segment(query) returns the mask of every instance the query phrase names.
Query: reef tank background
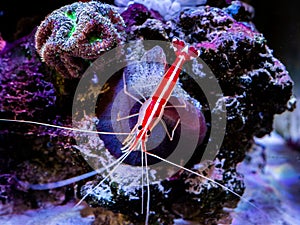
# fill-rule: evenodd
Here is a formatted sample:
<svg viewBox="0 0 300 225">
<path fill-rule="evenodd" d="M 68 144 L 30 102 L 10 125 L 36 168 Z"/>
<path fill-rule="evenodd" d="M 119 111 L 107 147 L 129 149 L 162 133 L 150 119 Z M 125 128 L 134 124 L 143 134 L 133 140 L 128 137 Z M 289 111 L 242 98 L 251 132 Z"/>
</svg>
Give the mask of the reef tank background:
<svg viewBox="0 0 300 225">
<path fill-rule="evenodd" d="M 81 194 L 80 188 L 87 184 L 87 179 L 61 188 L 38 191 L 29 188 L 30 184 L 55 182 L 91 171 L 81 154 L 72 147 L 74 141 L 71 132 L 35 126 L 0 122 L 0 224 L 40 224 L 44 223 L 51 224 L 135 224 L 143 222 L 128 213 L 120 214 L 101 207 L 90 208 L 87 204 L 77 210 L 71 210 Z M 300 185 L 300 113 L 298 108 L 288 113 L 285 104 L 290 97 L 289 103 L 294 104 L 289 92 L 289 75 L 283 75 L 282 84 L 284 88 L 270 96 L 270 104 L 282 109 L 272 112 L 271 116 L 286 111 L 280 115 L 276 115 L 274 124 L 268 124 L 273 118 L 265 120 L 266 124 L 259 124 L 259 129 L 265 128 L 260 138 L 254 138 L 255 143 L 250 149 L 247 143 L 229 143 L 247 149 L 246 155 L 236 156 L 227 165 L 228 170 L 233 168 L 243 175 L 244 196 L 273 218 L 270 222 L 260 215 L 259 210 L 241 200 L 236 208 L 237 198 L 220 196 L 220 203 L 216 203 L 217 199 L 212 199 L 211 206 L 202 208 L 203 213 L 190 220 L 182 220 L 178 214 L 188 217 L 184 212 L 195 208 L 183 201 L 180 207 L 185 209 L 176 213 L 163 212 L 157 208 L 159 224 L 171 224 L 174 218 L 175 224 L 295 224 L 299 221 L 300 203 L 299 195 Z M 63 109 L 71 109 L 72 94 L 78 82 L 77 77 L 82 71 L 74 69 L 77 65 L 86 66 L 85 61 L 75 62 L 60 67 L 42 62 L 33 45 L 36 28 L 52 11 L 77 1 L 44 1 L 40 4 L 30 1 L 10 1 L 0 2 L 0 27 L 1 37 L 0 67 L 1 118 L 10 118 L 27 119 L 61 125 L 70 125 L 69 111 Z M 300 46 L 298 42 L 300 34 L 300 16 L 295 5 L 276 1 L 243 1 L 252 5 L 256 11 L 252 22 L 265 37 L 268 47 L 274 51 L 270 54 L 279 60 L 278 70 L 282 69 L 280 62 L 284 64 L 292 79 L 295 83 L 293 91 L 296 97 L 300 95 L 300 62 Z M 150 10 L 140 14 L 152 19 L 148 23 L 138 24 L 129 39 L 139 36 L 150 39 L 169 40 L 173 34 L 160 23 L 162 16 Z M 171 31 L 193 43 L 194 36 L 178 24 L 171 24 Z M 221 9 L 233 5 L 239 5 L 239 1 L 223 1 L 207 1 L 208 5 Z M 234 19 L 247 21 L 251 15 L 245 11 L 240 11 Z M 208 52 L 203 58 L 214 65 L 210 58 L 216 52 Z M 179 1 L 192 9 L 191 2 L 206 2 L 206 1 Z M 125 20 L 134 16 L 135 11 L 122 15 Z M 254 124 L 247 112 L 231 112 L 234 113 L 244 113 L 250 124 Z M 128 33 L 128 27 L 123 29 L 121 24 L 117 31 Z M 256 103 L 262 107 L 269 107 L 267 103 Z M 88 203 L 96 206 L 92 199 L 87 199 Z M 147 37 L 149 28 L 154 36 Z M 113 5 L 115 1 L 101 1 Z M 118 0 L 118 5 L 128 2 Z M 248 138 L 252 140 L 254 130 Z M 7 93 L 14 97 L 7 99 Z M 45 75 L 51 73 L 51 79 Z M 238 174 L 231 171 L 231 176 Z M 212 17 L 217 15 L 207 13 Z M 70 55 L 64 54 L 65 59 Z M 116 44 L 120 40 L 116 37 Z M 222 42 L 218 47 L 222 49 Z M 223 207 L 222 211 L 217 207 Z M 227 206 L 228 212 L 224 211 Z M 233 120 L 232 125 L 236 125 Z M 220 190 L 215 190 L 220 194 Z M 18 79 L 13 78 L 17 75 Z"/>
</svg>

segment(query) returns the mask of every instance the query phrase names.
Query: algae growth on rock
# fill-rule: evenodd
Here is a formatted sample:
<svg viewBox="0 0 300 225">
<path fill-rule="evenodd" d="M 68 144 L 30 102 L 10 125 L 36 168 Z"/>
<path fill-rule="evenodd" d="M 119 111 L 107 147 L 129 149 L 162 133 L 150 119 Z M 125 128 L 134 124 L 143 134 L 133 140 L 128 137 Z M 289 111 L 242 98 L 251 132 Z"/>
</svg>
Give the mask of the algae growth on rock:
<svg viewBox="0 0 300 225">
<path fill-rule="evenodd" d="M 197 5 L 191 5 L 191 1 L 179 1 L 180 7 L 172 1 L 169 8 L 162 8 L 158 1 L 153 1 L 151 7 L 139 1 L 126 7 L 124 1 L 118 1 L 120 8 L 92 0 L 91 2 L 76 2 L 54 10 L 43 21 L 39 21 L 39 28 L 26 36 L 12 43 L 6 43 L 0 51 L 0 118 L 15 119 L 24 119 L 64 126 L 72 126 L 72 102 L 78 84 L 85 71 L 103 54 L 126 42 L 155 39 L 170 42 L 175 37 L 179 38 L 199 49 L 201 53 L 200 57 L 211 70 L 218 81 L 222 91 L 219 101 L 225 104 L 227 115 L 224 141 L 213 160 L 200 164 L 201 157 L 194 155 L 187 167 L 206 175 L 242 195 L 245 188 L 243 177 L 237 170 L 237 165 L 242 162 L 254 142 L 254 137 L 261 137 L 272 132 L 273 116 L 292 109 L 287 104 L 292 94 L 293 83 L 285 67 L 273 54 L 264 35 L 257 30 L 253 22 L 254 10 L 251 6 L 240 1 L 197 1 Z M 30 184 L 60 181 L 92 170 L 90 163 L 103 166 L 122 153 L 111 153 L 112 149 L 119 148 L 108 136 L 92 136 L 81 134 L 82 145 L 78 146 L 74 133 L 60 129 L 24 124 L 14 124 L 1 122 L 1 183 L 1 199 L 4 207 L 11 211 L 21 211 L 27 208 L 37 208 L 49 204 L 63 204 L 73 197 L 73 191 L 80 197 L 101 179 L 101 175 L 62 188 L 42 191 L 28 190 Z M 230 215 L 223 208 L 235 208 L 239 199 L 222 188 L 185 171 L 181 171 L 167 179 L 150 185 L 151 205 L 150 225 L 157 221 L 162 224 L 171 224 L 174 218 L 183 218 L 211 224 L 231 221 Z M 95 207 L 105 207 L 113 211 L 122 213 L 126 216 L 124 220 L 135 224 L 144 222 L 144 215 L 140 215 L 141 188 L 131 189 L 131 195 L 124 195 L 124 187 L 117 183 L 107 181 L 85 200 Z M 122 89 L 122 76 L 124 72 L 128 77 L 155 69 L 163 72 L 163 67 L 142 63 L 117 72 L 115 77 L 101 90 L 96 89 L 101 75 L 93 76 L 91 88 L 84 99 L 98 97 L 101 105 L 95 111 L 97 115 L 84 115 L 85 121 L 78 125 L 84 129 L 96 127 L 94 116 L 98 116 L 98 130 L 106 123 L 104 115 L 107 116 L 116 90 Z M 212 124 L 210 124 L 212 115 L 218 115 L 222 107 L 210 108 L 204 92 L 194 86 L 195 82 L 200 82 L 210 75 L 203 73 L 201 63 L 195 61 L 188 66 L 180 78 L 181 95 L 185 95 L 188 100 L 199 107 L 197 111 L 200 121 L 204 121 L 208 132 L 204 138 L 203 149 L 207 145 Z M 121 51 L 108 62 L 103 62 L 103 67 L 116 60 L 124 60 L 131 52 Z M 100 158 L 96 150 L 104 146 L 109 150 L 104 150 L 108 158 Z M 166 58 L 170 60 L 174 55 L 165 50 Z M 174 112 L 169 112 L 170 123 L 174 122 Z M 140 83 L 148 83 L 148 77 L 141 77 Z M 114 214 L 107 213 L 108 217 L 122 219 Z M 162 16 L 156 9 L 167 13 Z M 106 104 L 101 104 L 101 99 L 107 100 Z M 128 79 L 129 84 L 138 80 Z M 150 48 L 140 54 L 140 58 Z"/>
</svg>

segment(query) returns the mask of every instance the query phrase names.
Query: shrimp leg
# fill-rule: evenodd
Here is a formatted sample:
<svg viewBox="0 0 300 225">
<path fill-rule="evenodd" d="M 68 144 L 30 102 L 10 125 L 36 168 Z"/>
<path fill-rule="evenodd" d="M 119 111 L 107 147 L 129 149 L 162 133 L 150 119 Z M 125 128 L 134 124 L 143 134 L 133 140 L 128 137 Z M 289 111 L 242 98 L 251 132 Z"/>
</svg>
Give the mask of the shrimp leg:
<svg viewBox="0 0 300 225">
<path fill-rule="evenodd" d="M 120 113 L 118 113 L 116 121 L 119 122 L 119 121 L 127 119 L 138 116 L 140 114 L 138 113 L 132 114 L 127 116 L 121 117 L 120 118 Z"/>
<path fill-rule="evenodd" d="M 165 106 L 165 108 L 186 108 L 186 106 L 187 106 L 185 102 L 183 103 L 185 104 L 179 105 L 173 105 Z"/>
<path fill-rule="evenodd" d="M 99 131 L 89 130 L 78 129 L 70 127 L 65 127 L 57 125 L 50 124 L 39 122 L 31 121 L 27 120 L 23 120 L 5 119 L 0 119 L 0 121 L 5 122 L 11 122 L 33 124 L 35 125 L 46 126 L 54 128 L 62 129 L 67 130 L 79 132 L 89 133 L 93 134 L 97 134 L 114 135 L 129 135 L 132 133 L 124 132 L 103 132 Z"/>
<path fill-rule="evenodd" d="M 174 136 L 175 131 L 178 126 L 180 122 L 180 118 L 179 118 L 176 123 L 173 129 L 172 130 L 171 135 L 169 132 L 165 123 L 166 122 L 161 119 L 160 121 L 164 128 L 168 137 L 169 137 L 170 141 L 172 141 Z"/>
<path fill-rule="evenodd" d="M 147 155 L 146 144 L 144 141 L 142 144 L 142 154 L 145 154 L 145 159 L 146 175 L 147 191 L 147 199 L 146 212 L 145 225 L 148 225 L 149 220 L 150 208 L 150 185 L 148 169 Z"/>
<path fill-rule="evenodd" d="M 80 205 L 88 195 L 89 195 L 103 183 L 106 179 L 112 175 L 119 166 L 119 165 L 123 163 L 123 162 L 128 156 L 131 152 L 129 151 L 127 152 L 119 158 L 116 162 L 118 162 L 117 164 L 105 177 L 92 189 L 88 191 L 87 192 L 74 207 L 76 207 Z"/>
<path fill-rule="evenodd" d="M 125 76 L 123 73 L 123 82 L 124 88 L 123 89 L 124 93 L 141 104 L 142 105 L 143 104 L 138 98 L 133 95 L 127 90 L 127 86 Z"/>
</svg>

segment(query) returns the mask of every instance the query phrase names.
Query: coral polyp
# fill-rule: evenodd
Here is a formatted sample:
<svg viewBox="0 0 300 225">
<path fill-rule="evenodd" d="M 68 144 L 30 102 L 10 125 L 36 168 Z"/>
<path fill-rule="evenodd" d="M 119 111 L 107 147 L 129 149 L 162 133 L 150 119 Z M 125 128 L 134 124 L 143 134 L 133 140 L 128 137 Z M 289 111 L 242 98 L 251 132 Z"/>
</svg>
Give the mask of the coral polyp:
<svg viewBox="0 0 300 225">
<path fill-rule="evenodd" d="M 123 41 L 125 36 L 125 25 L 123 19 L 116 10 L 108 4 L 104 4 L 96 1 L 86 2 L 87 3 L 79 2 L 64 6 L 54 11 L 45 18 L 40 25 L 36 33 L 36 48 L 43 61 L 50 66 L 55 68 L 60 73 L 67 77 L 79 77 L 85 70 L 91 61 L 95 60 L 104 52 L 114 47 Z"/>
</svg>

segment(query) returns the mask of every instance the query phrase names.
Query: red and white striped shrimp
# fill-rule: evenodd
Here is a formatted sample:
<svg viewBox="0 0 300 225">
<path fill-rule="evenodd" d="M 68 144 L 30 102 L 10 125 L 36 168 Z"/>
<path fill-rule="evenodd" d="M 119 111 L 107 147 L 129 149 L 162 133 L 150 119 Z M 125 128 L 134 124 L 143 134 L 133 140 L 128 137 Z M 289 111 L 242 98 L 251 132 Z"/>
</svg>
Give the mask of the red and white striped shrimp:
<svg viewBox="0 0 300 225">
<path fill-rule="evenodd" d="M 181 71 L 182 66 L 186 61 L 190 60 L 199 56 L 199 52 L 194 47 L 186 45 L 184 42 L 174 38 L 173 43 L 174 49 L 177 56 L 175 62 L 171 66 L 166 72 L 162 78 L 160 82 L 153 93 L 142 105 L 138 114 L 138 121 L 132 130 L 130 134 L 123 143 L 124 147 L 122 148 L 123 152 L 139 150 L 141 148 L 143 152 L 147 152 L 145 144 L 153 129 L 162 119 L 166 105 L 172 94 L 175 87 Z M 178 120 L 176 124 L 174 130 L 180 121 Z M 172 139 L 172 135 L 169 135 L 170 139 Z"/>
<path fill-rule="evenodd" d="M 187 45 L 182 41 L 174 39 L 173 44 L 174 49 L 177 56 L 175 61 L 164 75 L 151 96 L 142 104 L 138 114 L 138 120 L 136 124 L 123 142 L 122 150 L 123 154 L 120 158 L 103 169 L 91 172 L 80 176 L 56 183 L 50 184 L 43 184 L 31 185 L 30 188 L 38 190 L 58 187 L 64 185 L 70 184 L 93 175 L 100 171 L 113 167 L 109 174 L 103 178 L 101 182 L 96 185 L 93 190 L 100 186 L 107 178 L 113 174 L 116 169 L 126 158 L 129 155 L 134 151 L 140 151 L 142 152 L 141 156 L 146 158 L 141 160 L 143 170 L 143 162 L 145 162 L 145 166 L 147 170 L 147 155 L 153 157 L 170 164 L 171 165 L 205 179 L 221 187 L 225 190 L 230 192 L 242 199 L 243 199 L 256 208 L 257 208 L 254 204 L 245 199 L 240 195 L 223 185 L 217 182 L 212 179 L 201 174 L 165 159 L 152 153 L 147 150 L 146 144 L 151 132 L 154 128 L 162 119 L 166 105 L 173 92 L 183 65 L 187 61 L 199 56 L 199 52 L 193 47 Z M 96 131 L 89 131 L 63 127 L 30 121 L 23 121 L 0 119 L 0 121 L 7 121 L 14 122 L 29 123 L 77 131 L 80 132 L 87 132 L 106 135 L 127 135 L 124 133 L 106 132 Z M 147 205 L 145 223 L 148 225 L 150 208 L 150 198 L 149 177 L 146 171 L 147 191 Z M 173 137 L 173 131 L 170 135 L 164 125 L 164 127 L 171 141 Z M 78 205 L 92 192 L 88 192 L 78 203 Z M 131 96 L 126 90 L 126 84 L 124 80 L 124 92 Z M 180 120 L 178 120 L 173 130 L 174 131 L 180 122 Z M 135 100 L 140 101 L 133 96 L 132 96 Z M 142 184 L 143 189 L 144 184 Z"/>
<path fill-rule="evenodd" d="M 139 111 L 137 124 L 134 127 L 128 137 L 124 140 L 122 149 L 123 153 L 127 153 L 132 151 L 142 150 L 142 156 L 147 152 L 146 143 L 153 129 L 162 119 L 166 105 L 172 94 L 178 80 L 181 70 L 182 66 L 186 61 L 190 60 L 199 56 L 199 51 L 194 48 L 194 47 L 186 45 L 184 42 L 174 38 L 173 43 L 172 43 L 177 56 L 175 62 L 171 66 L 166 72 L 157 86 L 153 93 L 142 105 Z M 147 187 L 147 206 L 146 219 L 145 224 L 148 224 L 148 220 L 150 207 L 149 205 L 150 199 L 150 193 L 148 172 L 146 173 Z M 168 134 L 166 127 L 164 126 L 167 133 L 171 141 L 173 139 L 173 135 Z M 147 169 L 147 153 L 145 155 L 145 165 Z M 179 119 L 176 124 L 173 130 L 174 131 L 181 120 Z M 142 166 L 143 168 L 143 159 L 142 157 Z M 143 175 L 142 178 L 143 181 Z M 143 205 L 143 199 L 142 202 Z"/>
</svg>

